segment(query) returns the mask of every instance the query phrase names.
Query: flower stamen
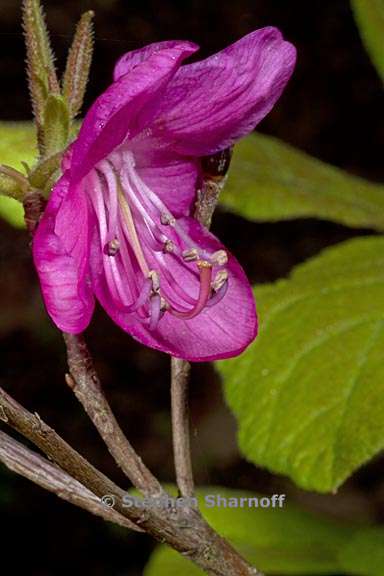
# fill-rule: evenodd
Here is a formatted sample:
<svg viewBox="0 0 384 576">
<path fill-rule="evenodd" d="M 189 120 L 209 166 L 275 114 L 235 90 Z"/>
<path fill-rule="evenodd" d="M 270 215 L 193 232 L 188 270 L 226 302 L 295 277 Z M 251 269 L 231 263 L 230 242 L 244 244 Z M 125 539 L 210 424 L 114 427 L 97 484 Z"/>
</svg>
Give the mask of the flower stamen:
<svg viewBox="0 0 384 576">
<path fill-rule="evenodd" d="M 115 256 L 118 252 L 120 249 L 120 243 L 118 239 L 119 238 L 115 238 L 104 245 L 104 251 L 108 256 Z"/>
<path fill-rule="evenodd" d="M 118 193 L 119 200 L 122 210 L 124 218 L 125 223 L 130 236 L 131 244 L 132 248 L 134 252 L 139 265 L 144 275 L 147 276 L 149 273 L 149 269 L 143 253 L 142 249 L 137 233 L 133 219 L 131 210 L 129 205 L 124 196 L 121 186 L 119 186 Z"/>
<path fill-rule="evenodd" d="M 212 283 L 212 289 L 214 292 L 218 292 L 227 281 L 228 279 L 228 272 L 225 270 L 220 270 L 216 275 L 214 280 Z"/>
<path fill-rule="evenodd" d="M 221 266 L 227 264 L 228 260 L 228 256 L 225 250 L 218 250 L 211 255 L 210 260 L 212 263 Z"/>
<path fill-rule="evenodd" d="M 197 248 L 191 248 L 193 249 L 188 249 L 183 251 L 182 256 L 184 261 L 188 262 L 190 261 L 194 261 L 199 259 L 199 252 Z"/>
<path fill-rule="evenodd" d="M 167 213 L 161 213 L 160 218 L 160 220 L 161 224 L 166 225 L 174 225 L 175 223 L 175 218 L 171 215 Z"/>
</svg>

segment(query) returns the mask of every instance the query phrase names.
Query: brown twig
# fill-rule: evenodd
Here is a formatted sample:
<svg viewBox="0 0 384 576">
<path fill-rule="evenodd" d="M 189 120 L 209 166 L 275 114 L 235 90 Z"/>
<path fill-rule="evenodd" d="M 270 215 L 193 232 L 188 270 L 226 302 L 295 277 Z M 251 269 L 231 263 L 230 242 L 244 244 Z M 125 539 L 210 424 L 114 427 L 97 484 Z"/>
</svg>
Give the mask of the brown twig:
<svg viewBox="0 0 384 576">
<path fill-rule="evenodd" d="M 77 480 L 94 494 L 99 497 L 110 495 L 114 509 L 134 523 L 133 528 L 141 527 L 159 541 L 165 542 L 197 564 L 210 576 L 262 576 L 253 568 L 224 540 L 209 526 L 196 510 L 191 509 L 162 507 L 156 508 L 125 505 L 125 493 L 109 479 L 97 470 L 72 448 L 36 414 L 32 414 L 19 404 L 0 388 L 0 420 L 12 427 L 33 443 L 73 478 Z"/>
<path fill-rule="evenodd" d="M 194 486 L 190 444 L 189 421 L 188 388 L 188 383 L 190 371 L 190 364 L 182 359 L 171 357 L 171 404 L 173 445 L 174 459 L 177 485 L 181 496 L 186 497 L 192 497 L 194 493 Z"/>
<path fill-rule="evenodd" d="M 145 507 L 139 523 L 146 531 L 159 540 L 166 543 L 190 559 L 212 576 L 254 576 L 259 574 L 224 540 L 210 527 L 197 510 L 187 505 L 182 507 L 154 506 L 149 505 Z M 156 499 L 170 499 L 157 480 L 144 465 L 122 432 L 103 393 L 89 352 L 82 336 L 64 334 L 67 350 L 70 373 L 67 377 L 67 382 L 85 409 L 104 440 L 114 458 L 134 484 L 138 488 L 152 501 Z"/>
<path fill-rule="evenodd" d="M 146 531 L 159 540 L 166 543 L 190 559 L 212 576 L 247 576 L 259 574 L 224 540 L 210 527 L 197 510 L 187 505 L 182 507 L 154 506 L 149 505 L 144 508 L 143 517 L 138 522 Z M 70 373 L 67 382 L 83 406 L 101 435 L 114 458 L 134 484 L 138 488 L 152 501 L 156 499 L 170 499 L 157 480 L 144 465 L 122 432 L 103 393 L 89 352 L 82 336 L 64 334 L 67 350 Z"/>
<path fill-rule="evenodd" d="M 100 498 L 106 495 L 115 495 L 118 502 L 115 508 L 125 516 L 131 517 L 133 522 L 142 520 L 140 514 L 131 513 L 131 509 L 126 510 L 122 505 L 125 492 L 94 467 L 68 444 L 36 414 L 32 414 L 0 388 L 0 420 L 10 426 L 29 440 L 43 452 L 47 457 L 53 461 L 64 471 Z M 135 524 L 131 522 L 130 529 L 142 531 Z"/>
<path fill-rule="evenodd" d="M 171 357 L 171 395 L 172 429 L 174 460 L 177 485 L 181 496 L 192 496 L 194 492 L 194 486 L 192 462 L 191 458 L 188 389 L 190 370 L 190 364 L 184 360 Z M 198 192 L 194 216 L 205 228 L 210 229 L 212 217 L 218 201 L 220 193 L 224 186 L 232 154 L 232 149 L 227 149 L 201 160 L 203 176 L 201 188 Z"/>
<path fill-rule="evenodd" d="M 46 490 L 55 494 L 62 499 L 75 505 L 97 516 L 126 528 L 138 529 L 128 520 L 114 509 L 103 505 L 98 497 L 71 476 L 41 456 L 6 434 L 0 431 L 0 460 L 12 471 L 30 480 Z"/>
<path fill-rule="evenodd" d="M 116 462 L 131 481 L 134 486 L 146 496 L 158 497 L 165 494 L 161 485 L 144 464 L 125 436 L 118 423 L 102 391 L 98 377 L 95 371 L 91 357 L 83 337 L 78 335 L 63 334 L 67 350 L 68 363 L 70 374 L 66 380 L 94 424 Z"/>
</svg>

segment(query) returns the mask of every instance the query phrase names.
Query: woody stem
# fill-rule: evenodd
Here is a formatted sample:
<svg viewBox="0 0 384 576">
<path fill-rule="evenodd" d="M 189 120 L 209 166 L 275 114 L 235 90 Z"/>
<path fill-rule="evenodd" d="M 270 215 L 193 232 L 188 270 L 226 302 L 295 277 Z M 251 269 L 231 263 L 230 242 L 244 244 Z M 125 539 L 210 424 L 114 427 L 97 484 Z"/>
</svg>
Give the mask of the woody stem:
<svg viewBox="0 0 384 576">
<path fill-rule="evenodd" d="M 188 397 L 188 386 L 190 374 L 190 364 L 184 360 L 171 357 L 171 396 L 172 430 L 175 469 L 177 486 L 182 497 L 192 496 L 194 492 L 194 484 L 190 440 L 189 404 Z M 219 195 L 225 181 L 225 177 L 213 179 L 204 177 L 201 189 L 198 193 L 194 216 L 205 228 L 210 229 L 212 217 L 218 201 Z"/>
</svg>

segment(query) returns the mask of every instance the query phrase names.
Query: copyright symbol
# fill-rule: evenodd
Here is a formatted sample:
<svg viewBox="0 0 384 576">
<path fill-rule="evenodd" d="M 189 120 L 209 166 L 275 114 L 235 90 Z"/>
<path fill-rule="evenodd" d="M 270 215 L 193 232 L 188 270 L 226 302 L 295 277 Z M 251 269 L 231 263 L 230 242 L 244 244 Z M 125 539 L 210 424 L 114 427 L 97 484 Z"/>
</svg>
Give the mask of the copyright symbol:
<svg viewBox="0 0 384 576">
<path fill-rule="evenodd" d="M 103 497 L 102 495 L 101 501 L 103 505 L 109 508 L 113 508 L 115 506 L 116 500 L 114 495 L 104 495 Z"/>
</svg>

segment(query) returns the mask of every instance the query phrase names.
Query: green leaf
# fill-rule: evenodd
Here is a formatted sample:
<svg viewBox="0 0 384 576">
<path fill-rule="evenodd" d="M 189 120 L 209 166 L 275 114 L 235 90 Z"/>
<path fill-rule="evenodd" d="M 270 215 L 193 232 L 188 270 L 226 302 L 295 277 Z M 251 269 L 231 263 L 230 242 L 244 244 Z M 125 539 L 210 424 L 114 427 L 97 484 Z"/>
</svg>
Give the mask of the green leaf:
<svg viewBox="0 0 384 576">
<path fill-rule="evenodd" d="M 32 123 L 22 122 L 0 122 L 0 164 L 6 164 L 18 170 L 23 170 L 23 166 L 22 162 L 32 165 L 36 160 L 37 154 L 35 130 Z M 0 216 L 13 225 L 20 227 L 24 226 L 23 211 L 21 204 L 11 198 L 0 196 Z"/>
<path fill-rule="evenodd" d="M 269 574 L 319 574 L 336 574 L 340 568 L 338 557 L 340 552 L 353 535 L 353 529 L 336 524 L 302 511 L 288 503 L 282 508 L 267 508 L 245 507 L 228 508 L 221 507 L 209 508 L 203 503 L 206 495 L 218 495 L 228 498 L 254 497 L 258 495 L 219 487 L 210 487 L 198 490 L 198 494 L 202 512 L 210 524 L 236 547 L 253 565 Z M 144 572 L 144 576 L 199 576 L 204 573 L 187 560 L 169 548 L 161 546 L 155 550 Z"/>
<path fill-rule="evenodd" d="M 238 419 L 240 448 L 247 459 L 274 472 L 288 475 L 302 488 L 323 492 L 334 491 L 356 469 L 384 448 L 384 237 L 369 237 L 350 241 L 326 250 L 319 256 L 296 268 L 289 279 L 257 288 L 255 292 L 261 324 L 259 335 L 251 346 L 238 358 L 218 363 L 218 368 L 224 378 L 227 400 Z"/>
<path fill-rule="evenodd" d="M 10 122 L 0 121 L 0 164 L 5 164 L 19 170 L 23 169 L 23 161 L 30 165 L 36 161 L 37 157 L 36 137 L 33 124 L 29 122 Z"/>
<path fill-rule="evenodd" d="M 1 196 L 0 199 L 0 217 L 5 220 L 14 227 L 21 228 L 25 226 L 24 221 L 24 213 L 22 205 L 19 202 L 12 198 Z"/>
<path fill-rule="evenodd" d="M 93 25 L 94 11 L 89 11 L 83 14 L 78 24 L 73 42 L 69 52 L 63 79 L 63 95 L 67 103 L 71 119 L 75 118 L 80 111 L 88 81 L 93 52 Z"/>
<path fill-rule="evenodd" d="M 43 131 L 44 137 L 44 153 L 46 157 L 53 156 L 67 147 L 70 128 L 70 121 L 68 107 L 62 96 L 58 96 L 52 94 L 47 97 L 44 116 L 44 127 Z"/>
<path fill-rule="evenodd" d="M 20 172 L 15 171 L 16 179 L 14 176 L 13 169 L 9 167 L 2 165 L 0 168 L 0 195 L 4 195 L 8 197 L 14 198 L 18 200 L 23 197 L 23 188 L 21 188 L 19 178 L 22 177 L 23 185 L 25 178 Z"/>
<path fill-rule="evenodd" d="M 343 569 L 347 574 L 362 576 L 382 576 L 384 573 L 384 531 L 382 528 L 372 527 L 357 531 L 346 546 L 342 548 L 340 555 L 340 562 Z"/>
<path fill-rule="evenodd" d="M 23 24 L 27 55 L 27 68 L 32 105 L 36 122 L 39 144 L 42 145 L 42 131 L 44 120 L 44 114 L 46 99 L 51 92 L 58 94 L 60 92 L 54 62 L 54 56 L 51 49 L 49 35 L 46 24 L 43 10 L 39 0 L 24 0 L 22 4 L 22 10 Z"/>
<path fill-rule="evenodd" d="M 384 30 L 384 0 L 350 0 L 363 42 L 377 71 L 384 81 L 384 52 L 383 48 Z"/>
<path fill-rule="evenodd" d="M 242 140 L 236 145 L 227 183 L 222 193 L 221 202 L 228 209 L 250 220 L 265 221 L 273 221 L 304 217 L 313 217 L 331 220 L 353 227 L 363 227 L 384 230 L 384 186 L 372 183 L 346 173 L 341 170 L 326 164 L 274 138 L 258 133 Z"/>
</svg>

